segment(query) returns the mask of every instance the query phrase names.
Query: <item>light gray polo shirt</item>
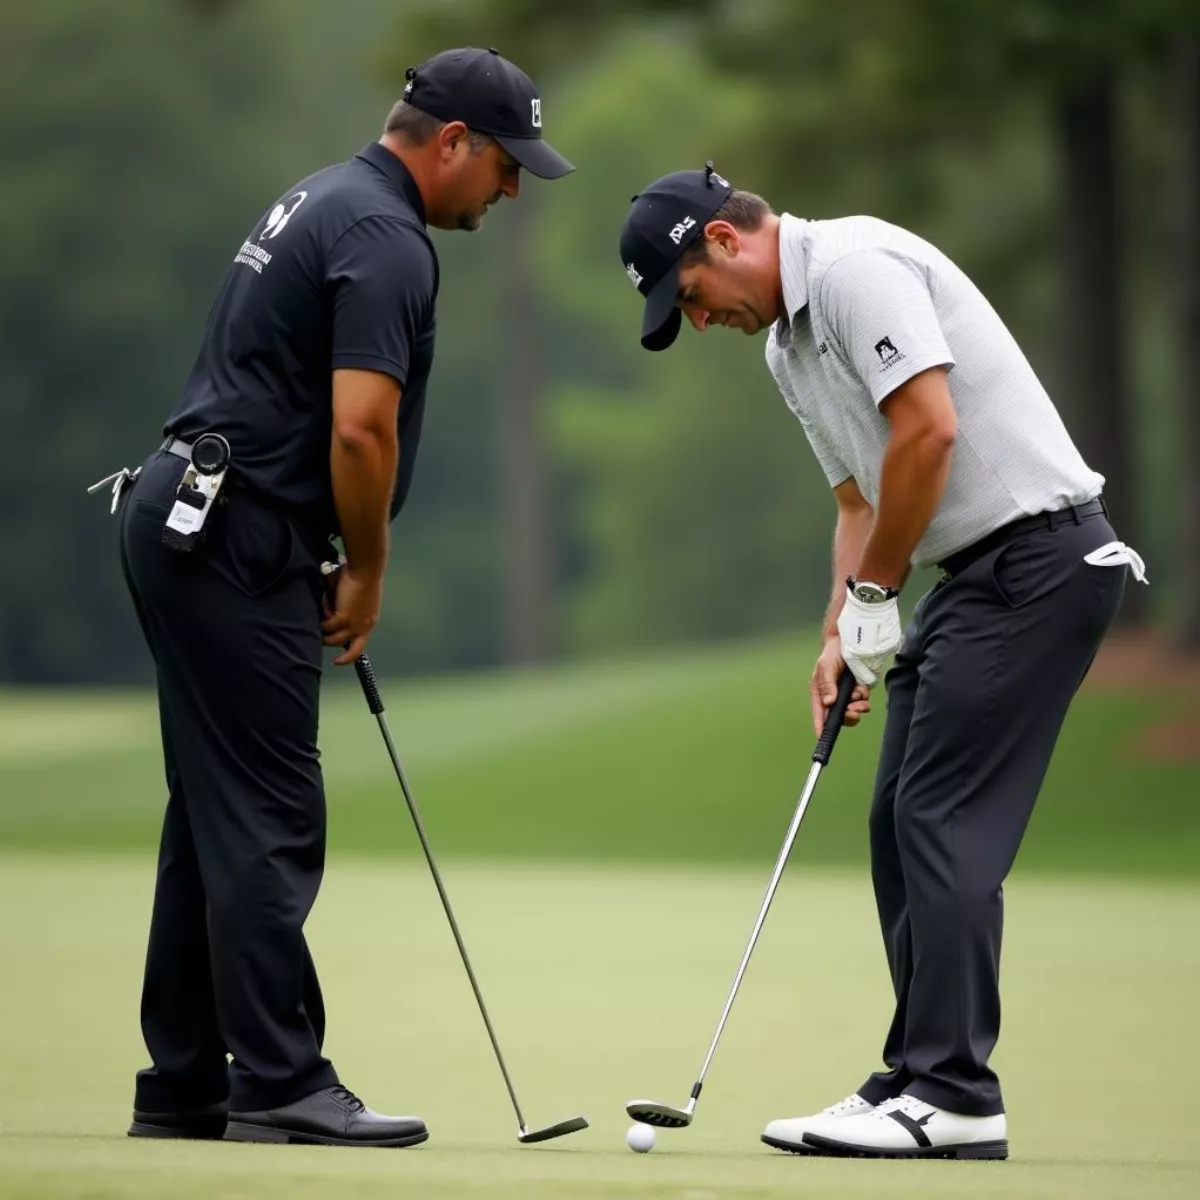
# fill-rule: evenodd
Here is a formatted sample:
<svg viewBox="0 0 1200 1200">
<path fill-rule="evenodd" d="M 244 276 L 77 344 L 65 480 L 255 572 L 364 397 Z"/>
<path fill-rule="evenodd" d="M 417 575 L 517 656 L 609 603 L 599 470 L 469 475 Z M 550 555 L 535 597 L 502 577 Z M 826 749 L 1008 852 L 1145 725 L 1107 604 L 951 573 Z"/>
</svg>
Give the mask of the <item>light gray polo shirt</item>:
<svg viewBox="0 0 1200 1200">
<path fill-rule="evenodd" d="M 767 362 L 784 398 L 799 420 L 832 487 L 852 477 L 872 507 L 878 503 L 881 466 L 891 427 L 877 406 L 895 389 L 921 371 L 944 364 L 959 425 L 947 485 L 937 511 L 912 557 L 918 567 L 934 564 L 1014 519 L 1087 501 L 1100 493 L 1105 479 L 1085 464 L 1035 373 L 998 315 L 968 277 L 935 247 L 903 229 L 867 216 L 808 222 L 783 213 L 780 230 L 780 260 L 786 315 L 771 328 L 766 349 Z"/>
</svg>

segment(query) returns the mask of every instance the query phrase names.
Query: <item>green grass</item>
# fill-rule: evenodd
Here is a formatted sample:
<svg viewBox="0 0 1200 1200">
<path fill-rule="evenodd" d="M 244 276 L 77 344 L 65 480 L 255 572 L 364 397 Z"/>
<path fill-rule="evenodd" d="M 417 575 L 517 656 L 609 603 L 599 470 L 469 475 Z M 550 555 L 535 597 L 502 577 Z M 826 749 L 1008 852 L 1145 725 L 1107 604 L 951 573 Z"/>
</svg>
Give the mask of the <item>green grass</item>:
<svg viewBox="0 0 1200 1200">
<path fill-rule="evenodd" d="M 438 849 L 446 854 L 577 860 L 762 863 L 773 855 L 804 778 L 813 742 L 805 687 L 814 647 L 806 639 L 786 638 L 633 661 L 431 681 L 387 681 L 384 687 L 392 728 Z M 0 847 L 150 850 L 156 845 L 163 795 L 153 700 L 141 692 L 19 692 L 0 695 Z M 1152 692 L 1082 693 L 1072 710 L 1022 854 L 1021 869 L 1196 875 L 1200 868 L 1200 770 L 1194 765 L 1142 761 L 1135 750 L 1144 731 L 1177 711 L 1178 698 Z M 323 702 L 322 738 L 334 849 L 374 854 L 416 849 L 384 750 L 352 677 L 336 671 Z M 805 842 L 826 863 L 859 864 L 865 857 L 865 822 L 882 718 L 882 703 L 864 728 L 845 734 L 806 825 Z"/>
<path fill-rule="evenodd" d="M 447 881 L 531 1124 L 587 1113 L 592 1129 L 545 1147 L 518 1147 L 511 1113 L 428 876 L 415 864 L 334 860 L 309 930 L 331 1013 L 328 1049 L 346 1081 L 379 1108 L 420 1112 L 432 1129 L 427 1146 L 399 1152 L 141 1142 L 124 1138 L 134 1070 L 144 1061 L 137 1026 L 137 995 L 153 871 L 149 859 L 0 856 L 5 1019 L 0 1024 L 0 1193 L 9 1200 L 101 1200 L 108 1197 L 253 1200 L 412 1196 L 428 1200 L 553 1200 L 832 1197 L 1180 1198 L 1200 1195 L 1200 1144 L 1195 1135 L 1195 997 L 1200 986 L 1200 888 L 1181 883 L 1022 880 L 1009 889 L 1004 1033 L 994 1061 L 1005 1081 L 1013 1158 L 1007 1163 L 881 1163 L 796 1159 L 769 1150 L 757 1141 L 766 1119 L 808 1111 L 850 1091 L 874 1065 L 888 1013 L 887 986 L 868 884 L 855 873 L 816 870 L 801 852 L 783 885 L 715 1062 L 694 1127 L 660 1134 L 655 1152 L 636 1157 L 623 1146 L 624 1101 L 639 1094 L 682 1103 L 698 1066 L 758 902 L 766 871 L 453 863 Z"/>
</svg>

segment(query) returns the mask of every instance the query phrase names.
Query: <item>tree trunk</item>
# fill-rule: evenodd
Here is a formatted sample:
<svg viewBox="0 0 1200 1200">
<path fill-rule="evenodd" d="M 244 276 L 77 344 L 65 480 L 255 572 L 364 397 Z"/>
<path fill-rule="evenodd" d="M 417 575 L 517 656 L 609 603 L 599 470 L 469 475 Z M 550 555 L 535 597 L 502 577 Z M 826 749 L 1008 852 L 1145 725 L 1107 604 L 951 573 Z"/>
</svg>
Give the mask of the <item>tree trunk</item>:
<svg viewBox="0 0 1200 1200">
<path fill-rule="evenodd" d="M 533 262 L 532 227 L 534 205 L 531 197 L 522 197 L 511 213 L 513 228 L 508 247 L 504 322 L 507 328 L 504 409 L 501 433 L 505 589 L 504 650 L 509 663 L 534 663 L 546 660 L 552 647 L 553 576 L 547 478 L 540 423 L 545 378 L 538 315 L 539 299 Z"/>
<path fill-rule="evenodd" d="M 1178 311 L 1179 359 L 1179 530 L 1177 576 L 1178 601 L 1173 632 L 1175 643 L 1184 650 L 1200 651 L 1200 227 L 1200 37 L 1185 38 L 1178 51 L 1179 115 L 1179 183 L 1175 265 Z"/>
<path fill-rule="evenodd" d="M 1125 286 L 1121 224 L 1116 70 L 1105 66 L 1088 73 L 1060 98 L 1057 119 L 1063 178 L 1062 390 L 1071 431 L 1087 463 L 1106 477 L 1104 495 L 1115 526 L 1122 538 L 1137 546 L 1137 523 L 1134 460 L 1127 399 L 1124 304 Z M 1124 626 L 1140 623 L 1145 611 L 1139 588 L 1128 588 L 1119 621 Z"/>
</svg>

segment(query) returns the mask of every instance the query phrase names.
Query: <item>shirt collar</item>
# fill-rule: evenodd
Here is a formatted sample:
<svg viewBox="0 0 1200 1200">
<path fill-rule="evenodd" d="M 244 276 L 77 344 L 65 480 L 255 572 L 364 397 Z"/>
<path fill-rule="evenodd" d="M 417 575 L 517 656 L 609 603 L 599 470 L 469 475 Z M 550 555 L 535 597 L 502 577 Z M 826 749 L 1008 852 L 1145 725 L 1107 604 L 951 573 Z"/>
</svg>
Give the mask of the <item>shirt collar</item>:
<svg viewBox="0 0 1200 1200">
<path fill-rule="evenodd" d="M 413 177 L 399 157 L 380 142 L 370 142 L 355 157 L 365 161 L 380 171 L 414 211 L 424 226 L 426 221 L 424 200 Z"/>
<path fill-rule="evenodd" d="M 780 217 L 779 234 L 779 258 L 783 294 L 788 326 L 808 303 L 807 271 L 808 256 L 805 236 L 808 222 L 784 213 Z"/>
</svg>

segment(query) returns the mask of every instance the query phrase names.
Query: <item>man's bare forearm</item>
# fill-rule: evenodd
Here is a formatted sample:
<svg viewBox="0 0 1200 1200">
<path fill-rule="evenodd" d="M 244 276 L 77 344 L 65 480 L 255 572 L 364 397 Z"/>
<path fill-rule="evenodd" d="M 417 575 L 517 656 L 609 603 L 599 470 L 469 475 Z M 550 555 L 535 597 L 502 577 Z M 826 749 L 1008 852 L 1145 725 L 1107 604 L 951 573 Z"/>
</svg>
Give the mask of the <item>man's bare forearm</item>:
<svg viewBox="0 0 1200 1200">
<path fill-rule="evenodd" d="M 882 463 L 879 496 L 872 527 L 859 561 L 852 565 L 850 573 L 861 579 L 900 589 L 907 577 L 913 552 L 929 525 L 940 503 L 949 473 L 954 436 L 938 431 L 930 431 L 890 442 Z"/>
<path fill-rule="evenodd" d="M 853 509 L 839 509 L 833 544 L 833 584 L 830 603 L 823 624 L 823 640 L 837 635 L 837 621 L 845 600 L 847 576 L 854 573 L 862 555 L 872 526 L 873 512 L 869 505 Z"/>
<path fill-rule="evenodd" d="M 388 521 L 398 453 L 398 440 L 393 429 L 389 431 L 360 430 L 347 436 L 334 433 L 331 444 L 331 471 L 333 494 L 348 567 L 353 572 L 376 577 L 383 575 L 388 553 Z"/>
</svg>

